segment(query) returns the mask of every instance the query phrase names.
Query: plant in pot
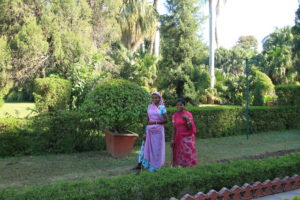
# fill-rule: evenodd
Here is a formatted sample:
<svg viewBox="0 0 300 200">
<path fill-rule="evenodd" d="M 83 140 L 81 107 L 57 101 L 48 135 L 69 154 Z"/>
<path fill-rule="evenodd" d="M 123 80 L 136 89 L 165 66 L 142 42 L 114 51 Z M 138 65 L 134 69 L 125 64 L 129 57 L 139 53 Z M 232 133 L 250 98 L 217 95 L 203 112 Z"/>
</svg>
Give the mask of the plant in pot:
<svg viewBox="0 0 300 200">
<path fill-rule="evenodd" d="M 97 86 L 89 93 L 81 107 L 80 110 L 88 115 L 88 117 L 92 118 L 100 123 L 100 127 L 104 130 L 106 138 L 106 147 L 108 152 L 114 157 L 122 157 L 126 156 L 130 153 L 136 139 L 137 139 L 138 135 L 126 129 L 133 124 L 140 122 L 146 114 L 147 106 L 150 100 L 150 96 L 146 90 L 136 84 L 126 80 L 120 79 L 115 79 L 106 81 Z"/>
</svg>

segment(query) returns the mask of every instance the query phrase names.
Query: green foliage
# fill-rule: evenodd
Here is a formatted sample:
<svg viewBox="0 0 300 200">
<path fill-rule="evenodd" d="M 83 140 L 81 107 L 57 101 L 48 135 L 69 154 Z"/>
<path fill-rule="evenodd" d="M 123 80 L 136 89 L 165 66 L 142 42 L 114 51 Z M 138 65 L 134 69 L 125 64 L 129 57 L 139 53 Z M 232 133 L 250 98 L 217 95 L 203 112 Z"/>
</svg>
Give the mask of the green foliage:
<svg viewBox="0 0 300 200">
<path fill-rule="evenodd" d="M 156 69 L 158 59 L 153 55 L 147 53 L 139 52 L 133 53 L 121 46 L 119 49 L 114 49 L 116 50 L 109 55 L 113 60 L 115 65 L 119 66 L 119 73 L 113 73 L 113 77 L 119 77 L 123 79 L 132 81 L 145 88 L 146 90 L 150 91 L 154 86 L 155 81 L 157 77 L 157 67 Z"/>
<path fill-rule="evenodd" d="M 246 36 L 240 36 L 238 40 L 237 45 L 234 47 L 240 47 L 251 52 L 251 50 L 253 54 L 257 54 L 258 41 L 257 40 L 254 36 L 250 35 Z"/>
<path fill-rule="evenodd" d="M 105 143 L 104 136 L 100 130 L 107 127 L 98 121 L 87 118 L 85 112 L 63 111 L 57 111 L 39 114 L 31 120 L 17 119 L 12 118 L 0 120 L 0 156 L 9 156 L 21 154 L 36 154 L 41 152 L 62 153 L 103 150 L 105 149 Z M 244 134 L 246 129 L 245 119 L 244 115 L 245 111 L 244 107 L 234 106 L 212 106 L 210 107 L 186 107 L 194 116 L 197 129 L 197 137 L 203 138 L 231 136 L 232 135 Z M 250 113 L 251 131 L 254 133 L 275 130 L 295 129 L 300 127 L 300 107 L 276 106 L 272 107 L 262 106 L 250 108 Z M 127 120 L 130 130 L 140 134 L 144 134 L 144 123 L 146 120 L 146 114 L 141 112 L 142 115 L 134 121 Z M 171 122 L 165 125 L 166 141 L 170 141 L 171 137 L 172 127 Z M 132 110 L 137 114 L 137 109 L 146 110 L 146 105 L 143 101 L 144 106 L 142 108 L 136 107 L 134 102 L 132 105 L 126 103 L 123 105 Z M 176 108 L 168 108 L 168 116 L 170 120 L 172 116 L 176 111 Z M 122 113 L 115 113 L 113 117 L 122 116 Z M 101 119 L 104 119 L 101 114 L 96 113 Z M 103 103 L 109 104 L 110 101 L 104 100 Z M 132 102 L 135 98 L 130 96 Z M 147 102 L 149 97 L 143 100 Z M 97 104 L 93 104 L 95 108 Z M 112 107 L 112 102 L 109 106 Z M 109 107 L 106 108 L 111 111 Z"/>
<path fill-rule="evenodd" d="M 69 78 L 72 82 L 71 104 L 71 109 L 76 110 L 78 110 L 81 105 L 84 101 L 88 93 L 89 92 L 100 82 L 106 77 L 106 73 L 93 73 L 96 68 L 100 62 L 104 59 L 103 53 L 101 52 L 97 52 L 99 53 L 93 55 L 89 62 L 90 63 L 80 63 L 76 64 L 74 68 L 73 67 L 71 75 Z"/>
<path fill-rule="evenodd" d="M 115 79 L 104 82 L 98 86 L 92 91 L 88 95 L 80 110 L 85 113 L 90 117 L 99 121 L 101 128 L 106 129 L 110 129 L 121 132 L 125 129 L 131 124 L 136 123 L 140 121 L 142 116 L 146 115 L 147 106 L 150 101 L 150 97 L 146 90 L 145 90 L 136 84 L 129 81 L 124 80 L 120 79 Z"/>
<path fill-rule="evenodd" d="M 6 37 L 1 36 L 0 39 L 0 90 L 4 87 L 5 87 L 8 81 L 8 75 L 7 73 L 8 71 L 11 67 L 11 53 L 8 47 L 7 41 Z"/>
<path fill-rule="evenodd" d="M 32 141 L 30 138 L 30 127 L 32 123 L 30 120 L 21 119 L 13 118 L 1 118 L 0 121 L 0 156 L 12 156 L 20 154 L 29 153 L 30 146 L 32 145 Z"/>
<path fill-rule="evenodd" d="M 46 55 L 49 47 L 45 37 L 43 34 L 42 29 L 37 23 L 35 17 L 29 17 L 24 19 L 24 23 L 18 32 L 11 41 L 10 44 L 11 51 L 14 51 L 13 55 L 14 63 L 18 63 L 13 66 L 13 76 L 16 80 L 16 82 L 23 84 L 33 79 L 39 73 L 44 70 L 44 63 L 47 57 Z"/>
<path fill-rule="evenodd" d="M 235 135 L 245 134 L 246 130 L 245 108 L 240 106 L 211 106 L 207 107 L 187 107 L 187 110 L 191 112 L 193 115 L 197 129 L 197 137 L 203 138 L 218 137 L 224 137 L 228 136 Z M 298 128 L 300 127 L 300 117 L 296 117 L 300 115 L 300 107 L 287 107 L 275 106 L 271 107 L 265 106 L 259 106 L 257 107 L 250 107 L 250 120 L 251 124 L 250 127 L 252 133 L 257 133 L 265 131 L 280 130 Z M 165 125 L 166 140 L 169 141 L 171 138 L 172 127 L 171 122 Z M 167 108 L 169 120 L 171 117 L 176 111 L 176 108 Z"/>
<path fill-rule="evenodd" d="M 123 5 L 121 8 L 120 13 L 118 19 L 121 29 L 122 35 L 121 40 L 124 46 L 130 51 L 135 52 L 140 46 L 143 41 L 148 38 L 154 34 L 157 28 L 157 20 L 158 18 L 157 13 L 153 6 L 149 2 L 145 0 L 131 0 L 129 1 L 124 1 Z"/>
<path fill-rule="evenodd" d="M 218 76 L 216 76 L 217 80 L 216 88 L 218 91 L 222 103 L 226 105 L 244 105 L 245 103 L 245 97 L 244 92 L 245 94 L 246 83 L 245 76 L 243 75 L 238 75 L 230 74 L 230 73 L 225 75 L 224 79 L 218 79 Z"/>
<path fill-rule="evenodd" d="M 276 94 L 278 97 L 278 104 L 281 105 L 300 105 L 300 85 L 278 85 L 275 87 L 276 93 Z"/>
<path fill-rule="evenodd" d="M 34 95 L 36 106 L 39 112 L 55 111 L 56 110 L 63 109 L 67 109 L 70 99 L 72 85 L 71 85 L 70 81 L 59 78 L 47 78 L 41 79 L 39 78 L 35 80 L 34 91 Z"/>
<path fill-rule="evenodd" d="M 155 173 L 145 171 L 138 175 L 132 174 L 110 178 L 109 179 L 101 177 L 95 180 L 91 180 L 68 182 L 63 182 L 45 185 L 36 186 L 13 189 L 4 189 L 0 190 L 0 198 L 9 200 L 14 199 L 25 199 L 29 200 L 34 199 L 49 199 L 53 200 L 58 199 L 122 199 L 131 200 L 135 199 L 152 200 L 158 200 L 169 199 L 172 197 L 180 198 L 187 193 L 191 194 L 195 194 L 200 191 L 207 193 L 212 188 L 218 191 L 223 187 L 232 188 L 235 184 L 240 186 L 246 183 L 252 184 L 257 181 L 263 182 L 268 179 L 281 178 L 300 173 L 300 152 L 287 155 L 276 158 L 269 158 L 261 160 L 242 160 L 223 163 L 213 163 L 190 168 L 164 168 Z"/>
<path fill-rule="evenodd" d="M 251 57 L 255 53 L 253 53 L 249 50 L 243 48 L 239 46 L 237 46 L 231 49 L 220 48 L 216 51 L 215 55 L 216 59 L 215 67 L 221 69 L 223 69 L 225 73 L 239 75 L 244 74 L 245 70 L 245 59 Z"/>
<path fill-rule="evenodd" d="M 266 73 L 271 79 L 274 84 L 283 84 L 294 83 L 297 75 L 294 67 L 292 50 L 293 46 L 293 35 L 290 27 L 285 27 L 281 29 L 276 29 L 276 31 L 268 36 L 264 39 L 262 56 L 263 55 L 262 71 Z"/>
<path fill-rule="evenodd" d="M 292 27 L 293 41 L 293 48 L 292 50 L 294 58 L 295 70 L 296 70 L 298 74 L 297 79 L 297 81 L 300 81 L 300 75 L 299 77 L 300 71 L 300 67 L 299 69 L 300 63 L 300 3 L 299 6 L 296 12 L 295 23 L 296 24 Z"/>
<path fill-rule="evenodd" d="M 33 152 L 62 153 L 67 153 L 88 151 L 105 150 L 105 144 L 104 135 L 99 130 L 98 123 L 89 119 L 85 118 L 83 114 L 78 112 L 68 111 L 57 111 L 55 112 L 44 113 L 36 116 L 33 120 L 33 124 L 34 134 L 32 138 L 36 141 L 32 147 Z"/>
<path fill-rule="evenodd" d="M 271 80 L 265 73 L 261 72 L 255 67 L 254 66 L 251 68 L 253 77 L 252 78 L 252 87 L 254 87 L 254 98 L 253 105 L 256 106 L 261 106 L 265 104 L 264 99 L 265 96 L 270 95 L 275 93 L 274 88 L 274 86 Z"/>
<path fill-rule="evenodd" d="M 32 119 L 28 119 L 6 118 L 0 119 L 0 156 L 11 156 L 28 154 L 49 153 L 67 153 L 89 151 L 105 150 L 105 143 L 104 134 L 99 129 L 99 123 L 86 118 L 80 113 L 72 111 L 57 111 L 55 112 L 42 113 L 36 116 Z"/>
<path fill-rule="evenodd" d="M 199 64 L 204 64 L 207 58 L 207 48 L 201 42 L 198 32 L 200 25 L 204 19 L 204 17 L 199 15 L 199 2 L 195 0 L 166 0 L 168 13 L 162 17 L 162 23 L 161 27 L 162 41 L 161 45 L 162 59 L 159 64 L 158 77 L 158 86 L 161 91 L 167 91 L 175 96 L 175 98 L 180 97 L 184 97 L 189 101 L 195 104 L 199 103 L 200 92 L 204 93 L 204 86 L 206 81 L 202 83 L 204 77 L 199 74 L 206 74 L 201 73 L 202 69 L 197 69 Z M 201 87 L 201 91 L 199 91 L 199 87 Z M 200 86 L 203 83 L 203 87 Z"/>
</svg>

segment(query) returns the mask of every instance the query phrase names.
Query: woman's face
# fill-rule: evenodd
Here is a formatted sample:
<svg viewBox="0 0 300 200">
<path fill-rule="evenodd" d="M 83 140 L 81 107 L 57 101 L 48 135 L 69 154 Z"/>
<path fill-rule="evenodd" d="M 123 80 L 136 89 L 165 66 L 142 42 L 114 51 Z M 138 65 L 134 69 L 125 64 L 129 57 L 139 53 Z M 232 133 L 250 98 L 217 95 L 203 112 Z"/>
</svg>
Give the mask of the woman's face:
<svg viewBox="0 0 300 200">
<path fill-rule="evenodd" d="M 184 109 L 184 104 L 183 103 L 179 101 L 179 102 L 176 103 L 177 110 L 179 111 L 183 111 Z"/>
<path fill-rule="evenodd" d="M 160 101 L 160 97 L 158 95 L 154 94 L 152 96 L 152 102 L 157 105 L 158 105 Z"/>
</svg>

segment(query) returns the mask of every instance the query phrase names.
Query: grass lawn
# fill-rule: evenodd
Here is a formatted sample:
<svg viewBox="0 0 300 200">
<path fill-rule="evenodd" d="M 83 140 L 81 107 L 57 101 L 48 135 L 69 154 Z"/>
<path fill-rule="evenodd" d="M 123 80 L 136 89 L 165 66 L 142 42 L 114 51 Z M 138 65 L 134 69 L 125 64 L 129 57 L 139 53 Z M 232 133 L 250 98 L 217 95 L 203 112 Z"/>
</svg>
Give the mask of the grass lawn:
<svg viewBox="0 0 300 200">
<path fill-rule="evenodd" d="M 128 157 L 123 159 L 115 159 L 111 157 L 105 152 L 93 152 L 69 154 L 30 156 L 0 158 L 0 188 L 13 187 L 41 184 L 65 180 L 67 181 L 74 180 L 93 179 L 102 176 L 107 177 L 130 173 L 130 168 L 137 163 L 138 149 L 135 149 L 133 153 Z M 223 159 L 232 159 L 244 156 L 256 155 L 268 152 L 272 152 L 296 148 L 300 148 L 300 130 L 291 130 L 280 132 L 269 132 L 251 135 L 248 141 L 245 136 L 236 136 L 220 138 L 202 139 L 197 139 L 197 145 L 198 155 L 200 163 L 205 163 L 212 162 Z M 166 167 L 170 166 L 170 146 L 167 142 Z"/>
<path fill-rule="evenodd" d="M 11 117 L 15 117 L 22 118 L 26 117 L 33 116 L 32 109 L 36 108 L 34 103 L 21 103 L 17 102 L 19 103 L 5 103 L 0 109 L 0 118 Z"/>
</svg>

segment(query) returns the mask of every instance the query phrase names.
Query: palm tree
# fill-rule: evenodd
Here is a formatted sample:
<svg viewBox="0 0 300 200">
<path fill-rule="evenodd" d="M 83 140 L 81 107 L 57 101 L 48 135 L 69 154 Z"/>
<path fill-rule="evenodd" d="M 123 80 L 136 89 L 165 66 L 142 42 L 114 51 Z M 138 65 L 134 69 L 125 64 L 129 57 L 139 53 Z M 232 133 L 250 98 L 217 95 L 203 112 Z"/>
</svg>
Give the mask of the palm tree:
<svg viewBox="0 0 300 200">
<path fill-rule="evenodd" d="M 157 25 L 157 13 L 152 5 L 151 5 L 145 0 L 124 0 L 124 5 L 122 6 L 118 20 L 121 28 L 122 35 L 121 40 L 125 47 L 134 53 L 138 49 L 145 39 L 151 37 L 155 33 Z"/>
<path fill-rule="evenodd" d="M 223 1 L 225 4 L 227 0 L 211 0 L 207 0 L 209 4 L 209 43 L 210 55 L 209 59 L 210 71 L 211 82 L 209 87 L 214 88 L 215 82 L 214 62 L 214 53 L 216 45 L 215 45 L 216 43 L 218 48 L 218 31 L 217 24 L 218 26 L 217 20 L 221 10 L 222 1 Z"/>
<path fill-rule="evenodd" d="M 159 53 L 159 49 L 160 37 L 159 22 L 157 25 L 157 29 L 155 33 L 152 35 L 150 43 L 150 48 L 149 52 L 152 54 L 154 53 L 158 59 Z M 158 15 L 160 15 L 159 10 L 159 5 L 160 1 L 158 0 L 153 0 L 153 6 L 156 11 L 157 11 Z"/>
</svg>

